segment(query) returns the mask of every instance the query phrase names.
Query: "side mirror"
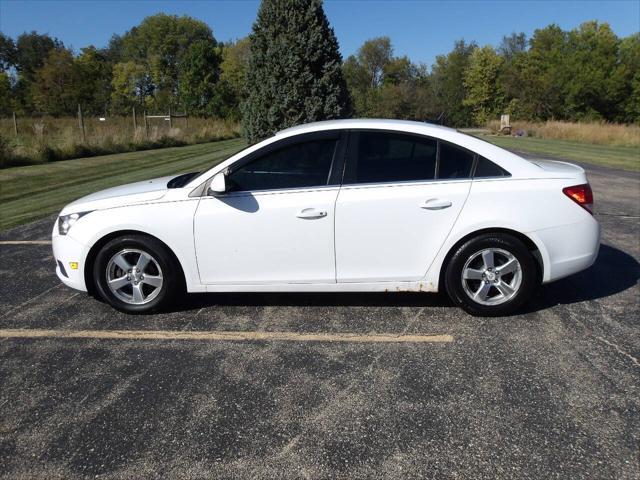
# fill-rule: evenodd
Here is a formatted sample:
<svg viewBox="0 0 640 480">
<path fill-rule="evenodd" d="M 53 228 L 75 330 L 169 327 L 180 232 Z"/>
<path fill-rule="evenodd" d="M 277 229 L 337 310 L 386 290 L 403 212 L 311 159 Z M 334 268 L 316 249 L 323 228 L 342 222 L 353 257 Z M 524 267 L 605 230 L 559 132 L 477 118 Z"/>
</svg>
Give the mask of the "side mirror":
<svg viewBox="0 0 640 480">
<path fill-rule="evenodd" d="M 212 179 L 209 186 L 209 194 L 213 194 L 213 195 L 225 193 L 226 189 L 226 185 L 225 172 L 221 171 L 216 174 Z"/>
</svg>

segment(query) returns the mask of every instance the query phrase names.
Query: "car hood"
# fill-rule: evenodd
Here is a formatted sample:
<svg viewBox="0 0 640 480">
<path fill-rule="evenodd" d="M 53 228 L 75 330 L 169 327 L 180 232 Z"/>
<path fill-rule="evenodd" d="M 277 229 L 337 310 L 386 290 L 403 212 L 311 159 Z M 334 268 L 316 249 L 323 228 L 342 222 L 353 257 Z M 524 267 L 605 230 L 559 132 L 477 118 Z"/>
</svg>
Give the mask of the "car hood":
<svg viewBox="0 0 640 480">
<path fill-rule="evenodd" d="M 65 206 L 60 214 L 67 214 L 85 211 L 119 207 L 136 204 L 145 203 L 160 199 L 167 193 L 167 182 L 176 176 L 172 175 L 110 188 L 83 197 Z"/>
</svg>

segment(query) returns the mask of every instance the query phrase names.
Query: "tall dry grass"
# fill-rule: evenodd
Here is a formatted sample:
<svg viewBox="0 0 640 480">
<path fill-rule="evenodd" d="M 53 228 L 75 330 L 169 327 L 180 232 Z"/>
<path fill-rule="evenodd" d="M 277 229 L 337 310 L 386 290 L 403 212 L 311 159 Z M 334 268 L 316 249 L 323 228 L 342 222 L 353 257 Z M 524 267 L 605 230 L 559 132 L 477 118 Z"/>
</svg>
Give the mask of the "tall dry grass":
<svg viewBox="0 0 640 480">
<path fill-rule="evenodd" d="M 84 139 L 76 117 L 55 118 L 51 117 L 27 118 L 17 118 L 18 134 L 16 138 L 12 118 L 0 118 L 0 168 L 10 166 L 32 164 L 67 159 L 139 150 L 200 143 L 237 137 L 241 134 L 239 123 L 224 120 L 197 118 L 174 118 L 170 129 L 168 121 L 161 119 L 148 119 L 148 129 L 145 129 L 143 118 L 139 118 L 135 130 L 132 117 L 109 117 L 103 122 L 98 118 L 88 117 L 84 119 L 85 133 Z"/>
<path fill-rule="evenodd" d="M 513 135 L 520 130 L 530 137 L 546 139 L 553 139 L 601 145 L 630 146 L 640 146 L 640 126 L 634 125 L 615 124 L 603 122 L 577 123 L 554 121 L 541 122 L 511 121 Z M 492 132 L 497 133 L 500 128 L 500 122 L 497 120 L 489 122 L 487 126 Z"/>
</svg>

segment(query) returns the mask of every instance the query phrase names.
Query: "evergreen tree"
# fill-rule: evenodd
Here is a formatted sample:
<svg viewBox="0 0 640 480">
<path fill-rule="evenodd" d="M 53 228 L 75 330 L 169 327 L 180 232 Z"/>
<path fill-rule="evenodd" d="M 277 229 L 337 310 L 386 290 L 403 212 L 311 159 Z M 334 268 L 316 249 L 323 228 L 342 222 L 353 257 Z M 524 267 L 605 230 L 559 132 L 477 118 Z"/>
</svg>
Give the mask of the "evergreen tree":
<svg viewBox="0 0 640 480">
<path fill-rule="evenodd" d="M 247 74 L 247 96 L 244 106 L 244 130 L 249 141 L 255 142 L 268 136 L 283 128 L 308 122 L 345 117 L 350 111 L 349 97 L 341 68 L 342 61 L 334 31 L 329 25 L 320 0 L 263 0 L 250 39 L 251 52 Z"/>
</svg>

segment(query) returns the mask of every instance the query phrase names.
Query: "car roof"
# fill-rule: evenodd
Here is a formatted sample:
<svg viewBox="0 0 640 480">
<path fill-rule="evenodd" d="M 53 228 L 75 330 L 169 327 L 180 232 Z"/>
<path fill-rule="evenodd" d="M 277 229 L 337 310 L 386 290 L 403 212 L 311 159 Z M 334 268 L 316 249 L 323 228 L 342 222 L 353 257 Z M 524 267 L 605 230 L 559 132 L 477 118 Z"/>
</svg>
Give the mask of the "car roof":
<svg viewBox="0 0 640 480">
<path fill-rule="evenodd" d="M 451 132 L 458 132 L 454 129 L 439 125 L 423 122 L 404 120 L 382 119 L 368 119 L 346 119 L 321 121 L 308 123 L 284 129 L 276 133 L 276 136 L 287 136 L 301 133 L 328 130 L 337 129 L 384 129 L 404 131 L 418 129 L 422 131 L 426 136 L 431 132 L 433 134 L 446 131 Z"/>
</svg>

